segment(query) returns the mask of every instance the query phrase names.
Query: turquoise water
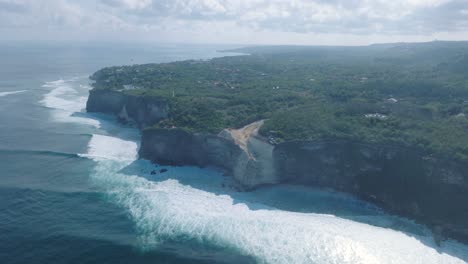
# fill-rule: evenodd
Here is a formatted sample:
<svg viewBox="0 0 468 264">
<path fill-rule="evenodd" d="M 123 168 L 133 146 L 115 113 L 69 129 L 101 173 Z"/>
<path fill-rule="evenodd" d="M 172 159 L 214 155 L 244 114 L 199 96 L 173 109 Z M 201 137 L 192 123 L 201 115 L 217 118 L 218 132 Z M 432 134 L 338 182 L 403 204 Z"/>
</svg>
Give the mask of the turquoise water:
<svg viewBox="0 0 468 264">
<path fill-rule="evenodd" d="M 408 220 L 385 214 L 380 209 L 346 195 L 329 191 L 295 186 L 270 187 L 247 193 L 236 192 L 235 183 L 215 170 L 186 167 L 169 167 L 166 174 L 150 175 L 152 170 L 162 168 L 137 158 L 139 132 L 133 128 L 120 125 L 110 116 L 85 113 L 84 108 L 90 86 L 87 76 L 103 66 L 207 58 L 223 55 L 215 52 L 226 47 L 206 46 L 117 46 L 110 44 L 44 44 L 3 44 L 0 50 L 0 175 L 0 263 L 466 263 L 468 259 L 468 246 L 452 241 L 445 241 L 440 249 L 435 246 L 429 230 Z"/>
</svg>

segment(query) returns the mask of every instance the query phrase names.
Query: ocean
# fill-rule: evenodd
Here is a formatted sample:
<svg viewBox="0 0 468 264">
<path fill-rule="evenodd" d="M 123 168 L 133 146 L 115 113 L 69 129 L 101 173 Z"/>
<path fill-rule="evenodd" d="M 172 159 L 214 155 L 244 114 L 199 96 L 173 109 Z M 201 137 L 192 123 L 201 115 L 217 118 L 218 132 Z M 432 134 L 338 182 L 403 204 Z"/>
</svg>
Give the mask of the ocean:
<svg viewBox="0 0 468 264">
<path fill-rule="evenodd" d="M 22 43 L 0 43 L 0 264 L 19 263 L 199 263 L 412 263 L 468 263 L 468 246 L 452 240 L 443 242 L 441 248 L 435 245 L 430 230 L 410 220 L 387 214 L 377 207 L 344 194 L 322 189 L 286 185 L 265 187 L 251 192 L 237 192 L 233 181 L 215 169 L 159 166 L 138 158 L 139 130 L 120 124 L 112 116 L 86 113 L 85 106 L 90 86 L 89 74 L 105 66 L 209 58 L 234 54 L 220 53 L 216 51 L 233 47 L 202 45 L 165 45 L 102 43 Z M 164 168 L 169 170 L 163 174 L 152 175 L 150 171 Z"/>
</svg>

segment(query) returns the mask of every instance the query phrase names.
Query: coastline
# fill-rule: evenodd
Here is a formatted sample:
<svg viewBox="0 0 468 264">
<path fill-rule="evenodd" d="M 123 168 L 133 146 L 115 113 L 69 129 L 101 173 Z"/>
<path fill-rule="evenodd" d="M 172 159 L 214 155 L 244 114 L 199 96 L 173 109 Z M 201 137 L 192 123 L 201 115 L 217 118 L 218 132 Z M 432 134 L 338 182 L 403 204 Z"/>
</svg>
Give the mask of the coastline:
<svg viewBox="0 0 468 264">
<path fill-rule="evenodd" d="M 468 170 L 467 165 L 461 164 L 439 157 L 427 156 L 411 149 L 392 146 L 379 146 L 343 140 L 331 141 L 306 141 L 286 142 L 273 145 L 256 134 L 263 121 L 255 122 L 239 130 L 231 129 L 223 130 L 219 135 L 186 132 L 179 129 L 154 129 L 147 126 L 156 120 L 163 120 L 168 114 L 168 104 L 159 98 L 147 99 L 138 99 L 136 105 L 133 97 L 111 91 L 91 91 L 87 106 L 88 111 L 115 114 L 122 122 L 132 122 L 143 131 L 139 157 L 164 165 L 192 165 L 201 167 L 212 166 L 223 170 L 243 186 L 244 190 L 254 189 L 265 185 L 287 183 L 328 188 L 352 194 L 362 199 L 378 205 L 390 212 L 413 219 L 429 226 L 434 230 L 436 241 L 449 236 L 468 244 L 468 227 L 463 223 L 465 203 L 462 202 L 467 188 L 463 181 L 463 173 Z"/>
</svg>

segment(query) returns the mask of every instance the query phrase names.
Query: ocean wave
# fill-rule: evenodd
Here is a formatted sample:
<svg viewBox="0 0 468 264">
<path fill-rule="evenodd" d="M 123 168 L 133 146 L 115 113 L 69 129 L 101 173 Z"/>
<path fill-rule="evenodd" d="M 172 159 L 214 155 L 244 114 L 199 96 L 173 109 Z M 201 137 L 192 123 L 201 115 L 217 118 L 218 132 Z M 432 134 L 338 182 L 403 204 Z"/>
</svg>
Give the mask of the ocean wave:
<svg viewBox="0 0 468 264">
<path fill-rule="evenodd" d="M 52 88 L 65 83 L 65 80 L 61 79 L 53 81 L 48 81 L 42 86 L 45 87 Z"/>
<path fill-rule="evenodd" d="M 92 159 L 96 161 L 107 160 L 119 161 L 124 164 L 128 164 L 132 162 L 137 159 L 138 155 L 137 154 L 138 144 L 133 141 L 124 140 L 114 137 L 94 134 L 88 144 L 88 152 L 85 154 L 79 154 L 80 156 Z"/>
<path fill-rule="evenodd" d="M 81 78 L 81 77 L 73 79 L 67 80 L 60 79 L 55 81 L 46 82 L 43 87 L 52 89 L 47 93 L 46 93 L 40 103 L 44 106 L 53 110 L 53 117 L 57 122 L 79 123 L 92 126 L 98 128 L 101 126 L 99 120 L 77 116 L 74 113 L 82 113 L 86 107 L 87 96 L 80 96 L 78 89 L 87 91 L 91 88 L 87 85 L 83 85 L 78 82 Z"/>
<path fill-rule="evenodd" d="M 17 94 L 22 93 L 28 91 L 26 90 L 18 90 L 16 91 L 10 91 L 4 92 L 0 92 L 0 97 L 4 97 L 4 96 Z"/>
<path fill-rule="evenodd" d="M 41 155 L 56 156 L 60 156 L 74 158 L 83 158 L 79 154 L 73 153 L 60 152 L 47 150 L 32 150 L 12 149 L 0 149 L 0 154 L 34 154 Z"/>
</svg>

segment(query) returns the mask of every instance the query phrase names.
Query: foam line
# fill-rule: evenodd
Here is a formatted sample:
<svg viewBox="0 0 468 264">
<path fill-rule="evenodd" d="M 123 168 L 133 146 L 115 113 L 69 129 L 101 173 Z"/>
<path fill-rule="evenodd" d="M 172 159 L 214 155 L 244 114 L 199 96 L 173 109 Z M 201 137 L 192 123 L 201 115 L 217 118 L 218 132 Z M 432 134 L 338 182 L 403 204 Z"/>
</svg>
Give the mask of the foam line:
<svg viewBox="0 0 468 264">
<path fill-rule="evenodd" d="M 90 158 L 96 161 L 107 160 L 117 161 L 123 163 L 122 165 L 128 164 L 132 162 L 137 159 L 137 143 L 133 141 L 128 141 L 124 140 L 114 137 L 102 135 L 93 135 L 88 145 L 88 152 L 85 154 L 80 154 L 80 156 Z"/>
<path fill-rule="evenodd" d="M 51 88 L 50 92 L 44 95 L 43 99 L 39 102 L 43 105 L 54 110 L 52 115 L 55 120 L 59 122 L 67 122 L 80 123 L 96 127 L 100 127 L 100 122 L 94 119 L 74 116 L 73 114 L 83 112 L 86 106 L 87 96 L 80 96 L 77 89 L 90 90 L 90 86 L 79 84 L 78 82 L 79 78 L 68 80 L 64 80 L 62 79 L 45 83 L 42 87 Z"/>
</svg>

